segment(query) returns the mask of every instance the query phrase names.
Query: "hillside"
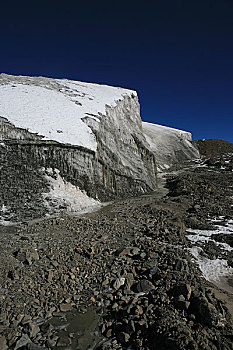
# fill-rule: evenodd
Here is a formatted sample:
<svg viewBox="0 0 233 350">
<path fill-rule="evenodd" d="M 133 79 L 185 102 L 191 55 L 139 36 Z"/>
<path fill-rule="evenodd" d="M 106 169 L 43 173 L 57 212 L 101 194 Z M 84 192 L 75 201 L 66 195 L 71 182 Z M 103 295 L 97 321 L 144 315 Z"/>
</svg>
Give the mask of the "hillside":
<svg viewBox="0 0 233 350">
<path fill-rule="evenodd" d="M 221 156 L 228 153 L 233 153 L 233 143 L 227 142 L 227 141 L 211 139 L 204 139 L 202 140 L 197 140 L 193 141 L 193 144 L 198 148 L 201 155 L 208 157 L 216 157 Z"/>
</svg>

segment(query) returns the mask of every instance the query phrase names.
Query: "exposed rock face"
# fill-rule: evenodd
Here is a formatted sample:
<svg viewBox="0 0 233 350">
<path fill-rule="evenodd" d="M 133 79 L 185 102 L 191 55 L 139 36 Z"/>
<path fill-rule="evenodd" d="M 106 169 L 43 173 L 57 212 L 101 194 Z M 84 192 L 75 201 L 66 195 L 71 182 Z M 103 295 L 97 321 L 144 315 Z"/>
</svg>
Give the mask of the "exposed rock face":
<svg viewBox="0 0 233 350">
<path fill-rule="evenodd" d="M 143 131 L 147 141 L 150 145 L 155 155 L 156 160 L 159 172 L 165 170 L 175 163 L 181 163 L 188 160 L 193 159 L 199 158 L 199 152 L 197 148 L 191 143 L 192 139 L 191 133 L 185 131 L 172 128 L 156 124 L 149 123 L 143 122 Z"/>
</svg>

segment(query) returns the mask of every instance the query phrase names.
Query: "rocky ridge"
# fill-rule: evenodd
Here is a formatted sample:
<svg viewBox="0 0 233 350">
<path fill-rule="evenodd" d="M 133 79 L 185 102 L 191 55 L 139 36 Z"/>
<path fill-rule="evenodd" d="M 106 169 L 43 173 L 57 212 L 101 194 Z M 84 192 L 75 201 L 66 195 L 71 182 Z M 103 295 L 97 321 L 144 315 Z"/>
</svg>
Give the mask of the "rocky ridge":
<svg viewBox="0 0 233 350">
<path fill-rule="evenodd" d="M 233 152 L 233 144 L 229 142 L 221 140 L 209 139 L 204 139 L 202 140 L 196 140 L 192 142 L 199 150 L 200 154 L 206 157 L 214 158 L 218 158 L 218 156 L 221 160 L 223 156 L 227 154 L 232 154 Z"/>
</svg>

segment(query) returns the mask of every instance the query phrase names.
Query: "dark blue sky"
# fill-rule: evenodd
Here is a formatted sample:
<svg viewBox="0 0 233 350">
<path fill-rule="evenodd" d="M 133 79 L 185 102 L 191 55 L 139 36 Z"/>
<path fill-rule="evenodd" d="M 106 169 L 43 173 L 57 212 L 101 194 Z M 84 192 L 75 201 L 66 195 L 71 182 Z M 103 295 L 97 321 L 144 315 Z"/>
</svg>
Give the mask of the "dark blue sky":
<svg viewBox="0 0 233 350">
<path fill-rule="evenodd" d="M 28 4 L 23 2 L 12 3 L 1 5 L 0 42 L 0 71 L 11 74 L 38 75 L 101 83 L 129 88 L 137 90 L 140 99 L 142 120 L 149 121 L 191 131 L 194 139 L 201 138 L 216 138 L 233 142 L 233 0 L 190 0 L 132 1 L 100 1 L 83 1 L 63 1 L 62 5 L 49 1 L 45 4 L 38 2 Z"/>
</svg>

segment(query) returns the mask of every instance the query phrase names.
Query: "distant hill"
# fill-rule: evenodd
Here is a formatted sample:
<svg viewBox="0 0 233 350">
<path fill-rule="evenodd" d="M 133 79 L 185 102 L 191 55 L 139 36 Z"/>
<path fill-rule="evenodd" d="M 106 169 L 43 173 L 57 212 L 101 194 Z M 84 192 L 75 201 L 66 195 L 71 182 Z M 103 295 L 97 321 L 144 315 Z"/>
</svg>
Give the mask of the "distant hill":
<svg viewBox="0 0 233 350">
<path fill-rule="evenodd" d="M 206 139 L 202 140 L 196 140 L 191 142 L 198 148 L 201 155 L 208 157 L 218 157 L 228 153 L 233 153 L 233 143 L 227 142 L 227 141 L 212 139 Z"/>
</svg>

